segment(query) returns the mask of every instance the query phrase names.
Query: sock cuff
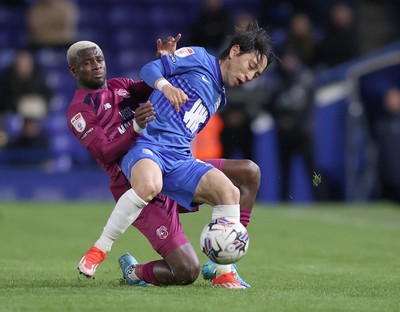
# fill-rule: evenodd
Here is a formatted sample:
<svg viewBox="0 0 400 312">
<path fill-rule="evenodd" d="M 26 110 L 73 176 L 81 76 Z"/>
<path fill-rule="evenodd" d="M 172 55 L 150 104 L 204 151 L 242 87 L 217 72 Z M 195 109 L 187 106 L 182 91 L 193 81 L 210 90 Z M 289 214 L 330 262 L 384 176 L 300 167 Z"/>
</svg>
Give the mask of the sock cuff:
<svg viewBox="0 0 400 312">
<path fill-rule="evenodd" d="M 213 206 L 212 217 L 212 219 L 220 218 L 221 217 L 225 217 L 232 218 L 238 221 L 240 221 L 240 206 L 241 205 L 238 204 L 234 205 L 219 205 Z"/>
<path fill-rule="evenodd" d="M 141 266 L 141 279 L 150 284 L 157 286 L 159 285 L 159 283 L 156 279 L 154 272 L 154 267 L 155 265 L 159 260 L 155 261 L 154 261 L 146 263 Z"/>
<path fill-rule="evenodd" d="M 146 202 L 137 195 L 135 191 L 132 188 L 125 192 L 125 193 L 129 200 L 136 204 L 140 208 L 142 208 L 148 204 L 147 202 Z"/>
<path fill-rule="evenodd" d="M 231 264 L 225 265 L 218 264 L 217 266 L 216 273 L 216 277 L 218 277 L 224 274 L 228 273 L 232 271 L 232 266 Z"/>
<path fill-rule="evenodd" d="M 252 210 L 240 210 L 240 222 L 246 227 L 247 227 L 250 221 L 250 217 L 251 217 Z"/>
</svg>

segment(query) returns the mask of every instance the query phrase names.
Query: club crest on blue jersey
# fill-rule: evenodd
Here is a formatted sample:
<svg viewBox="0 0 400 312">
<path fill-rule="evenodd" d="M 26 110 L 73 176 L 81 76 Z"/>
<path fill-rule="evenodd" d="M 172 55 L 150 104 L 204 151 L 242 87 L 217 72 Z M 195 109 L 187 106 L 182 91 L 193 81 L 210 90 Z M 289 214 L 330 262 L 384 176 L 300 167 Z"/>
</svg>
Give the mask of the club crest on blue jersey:
<svg viewBox="0 0 400 312">
<path fill-rule="evenodd" d="M 74 128 L 79 132 L 83 132 L 86 126 L 86 122 L 81 113 L 79 113 L 75 115 L 70 121 Z"/>
</svg>

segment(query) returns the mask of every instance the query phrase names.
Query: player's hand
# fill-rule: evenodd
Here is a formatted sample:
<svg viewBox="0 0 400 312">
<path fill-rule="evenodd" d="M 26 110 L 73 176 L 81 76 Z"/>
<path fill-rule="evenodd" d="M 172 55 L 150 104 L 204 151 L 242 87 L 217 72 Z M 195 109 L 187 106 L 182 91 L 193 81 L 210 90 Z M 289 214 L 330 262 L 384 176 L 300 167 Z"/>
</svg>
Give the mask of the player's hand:
<svg viewBox="0 0 400 312">
<path fill-rule="evenodd" d="M 144 105 L 139 106 L 135 111 L 135 119 L 139 127 L 143 129 L 146 128 L 147 124 L 150 122 L 155 120 L 155 114 L 156 114 L 153 106 L 151 102 L 147 101 Z"/>
<path fill-rule="evenodd" d="M 178 34 L 175 38 L 171 36 L 169 36 L 165 39 L 164 40 L 158 39 L 156 43 L 157 45 L 157 50 L 156 57 L 159 58 L 163 55 L 171 54 L 175 52 L 176 50 L 177 44 L 178 42 L 181 38 L 181 34 Z"/>
<path fill-rule="evenodd" d="M 185 104 L 189 99 L 185 92 L 181 89 L 179 88 L 175 88 L 172 84 L 168 84 L 163 86 L 162 91 L 164 95 L 170 102 L 178 113 L 183 104 Z"/>
</svg>

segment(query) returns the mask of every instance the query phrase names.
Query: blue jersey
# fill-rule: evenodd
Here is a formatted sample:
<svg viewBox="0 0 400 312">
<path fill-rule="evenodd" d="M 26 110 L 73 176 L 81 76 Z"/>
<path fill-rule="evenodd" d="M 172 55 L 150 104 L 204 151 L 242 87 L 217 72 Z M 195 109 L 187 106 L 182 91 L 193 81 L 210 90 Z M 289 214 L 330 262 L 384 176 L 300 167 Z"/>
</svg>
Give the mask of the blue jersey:
<svg viewBox="0 0 400 312">
<path fill-rule="evenodd" d="M 155 107 L 156 115 L 156 120 L 148 124 L 145 130 L 137 142 L 139 144 L 143 143 L 157 149 L 166 149 L 170 151 L 185 154 L 190 154 L 190 146 L 191 142 L 195 136 L 207 123 L 212 115 L 220 108 L 226 104 L 226 97 L 219 64 L 218 59 L 208 53 L 204 48 L 198 47 L 186 47 L 176 50 L 174 54 L 167 55 L 149 64 L 156 65 L 160 70 L 162 75 L 174 86 L 181 89 L 188 95 L 189 99 L 181 108 L 178 113 L 161 91 L 155 90 L 152 94 L 149 99 Z M 145 78 L 146 74 L 141 76 L 149 84 L 154 83 Z"/>
</svg>

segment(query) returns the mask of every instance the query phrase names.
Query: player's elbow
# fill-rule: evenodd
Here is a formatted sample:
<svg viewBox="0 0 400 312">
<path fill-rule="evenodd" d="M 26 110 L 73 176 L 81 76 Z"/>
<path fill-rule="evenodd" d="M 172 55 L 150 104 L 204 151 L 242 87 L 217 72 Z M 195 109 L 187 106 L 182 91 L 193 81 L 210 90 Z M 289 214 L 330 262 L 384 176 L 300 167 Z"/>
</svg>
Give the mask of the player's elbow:
<svg viewBox="0 0 400 312">
<path fill-rule="evenodd" d="M 102 150 L 101 150 L 98 157 L 101 161 L 104 164 L 108 166 L 109 166 L 115 163 L 116 160 L 111 157 Z"/>
<path fill-rule="evenodd" d="M 113 165 L 117 160 L 117 159 L 116 155 L 113 155 L 112 151 L 109 147 L 108 149 L 105 143 L 99 140 L 98 141 L 94 140 L 93 142 L 89 144 L 88 149 L 89 151 L 94 157 L 97 161 L 99 163 L 109 166 L 109 165 Z"/>
<path fill-rule="evenodd" d="M 163 77 L 162 66 L 162 64 L 160 60 L 156 60 L 156 61 L 151 62 L 143 66 L 140 71 L 140 76 L 150 87 L 155 88 L 154 84 L 157 80 L 158 79 Z"/>
</svg>

